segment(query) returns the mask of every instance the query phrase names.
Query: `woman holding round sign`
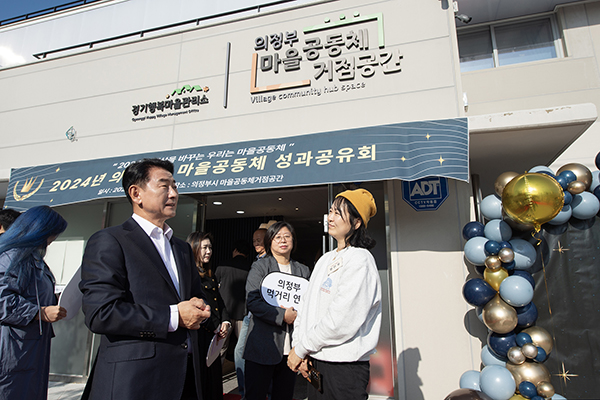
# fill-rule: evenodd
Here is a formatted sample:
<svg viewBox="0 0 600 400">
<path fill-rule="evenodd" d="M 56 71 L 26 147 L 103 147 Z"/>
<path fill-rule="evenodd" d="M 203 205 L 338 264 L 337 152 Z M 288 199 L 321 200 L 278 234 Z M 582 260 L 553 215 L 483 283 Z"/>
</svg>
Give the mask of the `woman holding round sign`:
<svg viewBox="0 0 600 400">
<path fill-rule="evenodd" d="M 264 245 L 268 255 L 253 263 L 246 282 L 247 308 L 252 315 L 250 322 L 244 354 L 245 363 L 245 396 L 247 400 L 264 400 L 272 382 L 271 400 L 292 400 L 296 374 L 287 367 L 287 356 L 291 348 L 291 336 L 297 312 L 293 306 L 294 296 L 302 284 L 297 277 L 308 279 L 310 272 L 308 267 L 292 259 L 291 254 L 296 246 L 296 238 L 294 229 L 289 223 L 281 221 L 270 226 L 265 234 Z"/>
<path fill-rule="evenodd" d="M 302 300 L 302 306 L 295 324 L 293 339 L 294 346 L 288 357 L 288 366 L 294 371 L 299 371 L 310 380 L 314 380 L 316 370 L 322 376 L 320 389 L 309 385 L 308 396 L 310 400 L 320 399 L 368 399 L 367 388 L 370 375 L 369 359 L 378 342 L 381 322 L 381 283 L 374 258 L 368 249 L 374 248 L 375 242 L 368 234 L 366 229 L 368 221 L 376 214 L 376 205 L 371 193 L 361 188 L 338 193 L 328 213 L 328 232 L 337 242 L 337 248 L 325 254 L 318 260 L 310 280 L 309 286 Z"/>
</svg>

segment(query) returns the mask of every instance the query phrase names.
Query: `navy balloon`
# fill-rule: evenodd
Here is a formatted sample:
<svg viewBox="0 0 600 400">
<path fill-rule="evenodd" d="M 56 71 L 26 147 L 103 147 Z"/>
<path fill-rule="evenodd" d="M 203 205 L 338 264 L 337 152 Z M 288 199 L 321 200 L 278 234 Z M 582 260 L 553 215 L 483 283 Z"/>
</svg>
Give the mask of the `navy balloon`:
<svg viewBox="0 0 600 400">
<path fill-rule="evenodd" d="M 511 243 L 507 241 L 502 241 L 498 244 L 500 244 L 501 248 L 508 248 L 513 249 L 513 247 Z"/>
<path fill-rule="evenodd" d="M 547 357 L 547 353 L 546 352 L 542 347 L 538 346 L 537 345 L 538 353 L 534 360 L 541 363 L 545 361 Z"/>
<path fill-rule="evenodd" d="M 499 251 L 501 248 L 500 243 L 497 242 L 493 240 L 489 240 L 489 241 L 485 243 L 484 248 L 486 255 L 497 255 Z"/>
<path fill-rule="evenodd" d="M 535 396 L 537 395 L 537 389 L 535 385 L 531 382 L 527 381 L 522 381 L 519 385 L 518 389 L 519 389 L 520 394 L 524 397 L 530 399 Z"/>
<path fill-rule="evenodd" d="M 568 205 L 572 202 L 573 198 L 572 194 L 569 192 L 568 191 L 564 191 L 564 205 Z"/>
<path fill-rule="evenodd" d="M 491 285 L 484 280 L 479 278 L 474 278 L 467 281 L 463 286 L 463 296 L 465 300 L 471 305 L 478 307 L 482 307 L 490 301 L 497 293 L 492 287 Z"/>
<path fill-rule="evenodd" d="M 509 273 L 510 272 L 514 270 L 515 270 L 516 264 L 514 260 L 509 263 L 502 263 L 502 268 L 506 269 Z"/>
<path fill-rule="evenodd" d="M 596 167 L 600 170 L 600 153 L 598 153 L 596 157 L 595 162 Z"/>
<path fill-rule="evenodd" d="M 533 341 L 531 337 L 528 333 L 524 332 L 521 332 L 516 335 L 516 342 L 519 347 L 521 347 L 526 344 L 529 343 L 533 343 Z"/>
<path fill-rule="evenodd" d="M 568 186 L 568 184 L 567 180 L 564 176 L 560 175 L 556 177 L 556 181 L 559 183 L 563 190 L 566 190 Z"/>
<path fill-rule="evenodd" d="M 507 353 L 510 348 L 516 346 L 516 336 L 514 332 L 512 332 L 505 334 L 501 334 L 491 331 L 488 335 L 487 339 L 487 343 L 490 350 L 498 356 L 503 359 L 507 359 Z"/>
<path fill-rule="evenodd" d="M 593 193 L 600 201 L 600 186 L 599 186 L 595 188 Z"/>
<path fill-rule="evenodd" d="M 523 307 L 515 307 L 517 314 L 517 327 L 524 328 L 532 326 L 538 318 L 538 312 L 536 307 L 533 301 Z"/>
<path fill-rule="evenodd" d="M 522 277 L 528 280 L 534 289 L 535 289 L 535 281 L 532 275 L 532 274 L 527 271 L 523 270 L 514 270 L 512 274 L 513 275 L 521 276 Z"/>
<path fill-rule="evenodd" d="M 480 236 L 484 236 L 484 230 L 485 226 L 481 222 L 475 221 L 471 221 L 464 226 L 462 233 L 465 240 L 468 240 L 474 237 Z"/>
<path fill-rule="evenodd" d="M 567 183 L 567 184 L 577 180 L 577 176 L 573 172 L 569 170 L 564 170 L 566 171 L 562 171 L 558 176 L 559 177 L 563 177 L 566 179 Z"/>
</svg>

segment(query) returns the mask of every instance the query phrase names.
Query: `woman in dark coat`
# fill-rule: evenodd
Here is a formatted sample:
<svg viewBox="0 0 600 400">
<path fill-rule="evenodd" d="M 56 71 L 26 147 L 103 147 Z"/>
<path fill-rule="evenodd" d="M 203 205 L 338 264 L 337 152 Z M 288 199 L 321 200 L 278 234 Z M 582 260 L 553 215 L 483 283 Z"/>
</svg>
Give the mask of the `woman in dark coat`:
<svg viewBox="0 0 600 400">
<path fill-rule="evenodd" d="M 287 356 L 291 347 L 291 337 L 293 326 L 297 313 L 293 307 L 286 308 L 270 305 L 261 297 L 261 282 L 266 275 L 273 272 L 282 272 L 308 279 L 310 274 L 310 268 L 290 258 L 291 254 L 296 246 L 296 239 L 293 227 L 289 223 L 281 221 L 274 224 L 268 228 L 264 242 L 267 252 L 267 256 L 253 263 L 247 279 L 246 287 L 248 311 L 252 313 L 247 338 L 244 355 L 245 363 L 245 396 L 247 400 L 264 400 L 272 383 L 271 400 L 292 400 L 295 382 L 296 374 L 287 367 Z"/>
<path fill-rule="evenodd" d="M 0 238 L 0 399 L 14 399 L 43 400 L 47 399 L 49 373 L 50 341 L 53 336 L 52 323 L 66 317 L 66 310 L 57 305 L 57 299 L 54 293 L 55 278 L 43 259 L 46 248 L 56 237 L 66 229 L 67 223 L 59 214 L 44 205 L 32 208 L 20 216 Z"/>
<path fill-rule="evenodd" d="M 205 361 L 213 337 L 217 334 L 221 341 L 225 339 L 231 326 L 228 315 L 218 289 L 218 285 L 211 267 L 212 246 L 213 240 L 211 233 L 199 232 L 193 232 L 188 236 L 187 241 L 191 246 L 196 260 L 196 264 L 206 296 L 206 303 L 211 307 L 211 316 L 209 320 L 200 326 L 198 331 L 201 360 L 202 394 L 203 400 L 223 400 L 222 370 L 221 359 L 219 355 L 208 368 Z"/>
</svg>

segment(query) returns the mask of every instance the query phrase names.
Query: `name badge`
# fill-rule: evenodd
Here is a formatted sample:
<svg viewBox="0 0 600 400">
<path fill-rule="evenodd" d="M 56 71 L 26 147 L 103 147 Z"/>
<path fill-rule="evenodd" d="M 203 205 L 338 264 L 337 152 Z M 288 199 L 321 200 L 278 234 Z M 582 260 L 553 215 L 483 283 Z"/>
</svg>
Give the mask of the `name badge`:
<svg viewBox="0 0 600 400">
<path fill-rule="evenodd" d="M 343 265 L 342 259 L 340 256 L 340 258 L 331 263 L 328 267 L 328 275 L 330 275 L 336 271 Z"/>
</svg>

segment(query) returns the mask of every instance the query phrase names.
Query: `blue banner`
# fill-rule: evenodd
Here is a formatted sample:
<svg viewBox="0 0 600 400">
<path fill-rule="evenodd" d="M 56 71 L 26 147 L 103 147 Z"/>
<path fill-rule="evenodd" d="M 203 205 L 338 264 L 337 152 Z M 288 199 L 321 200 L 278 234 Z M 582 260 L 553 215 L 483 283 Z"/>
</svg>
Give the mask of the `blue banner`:
<svg viewBox="0 0 600 400">
<path fill-rule="evenodd" d="M 154 157 L 173 161 L 175 168 L 174 175 L 180 193 L 206 193 L 313 185 L 343 182 L 375 181 L 393 179 L 411 181 L 430 176 L 439 176 L 465 181 L 469 179 L 467 118 L 394 124 L 298 136 L 156 152 L 109 158 L 12 169 L 5 203 L 5 207 L 23 210 L 39 205 L 63 205 L 105 198 L 123 197 L 122 175 L 128 164 L 143 158 Z"/>
</svg>

